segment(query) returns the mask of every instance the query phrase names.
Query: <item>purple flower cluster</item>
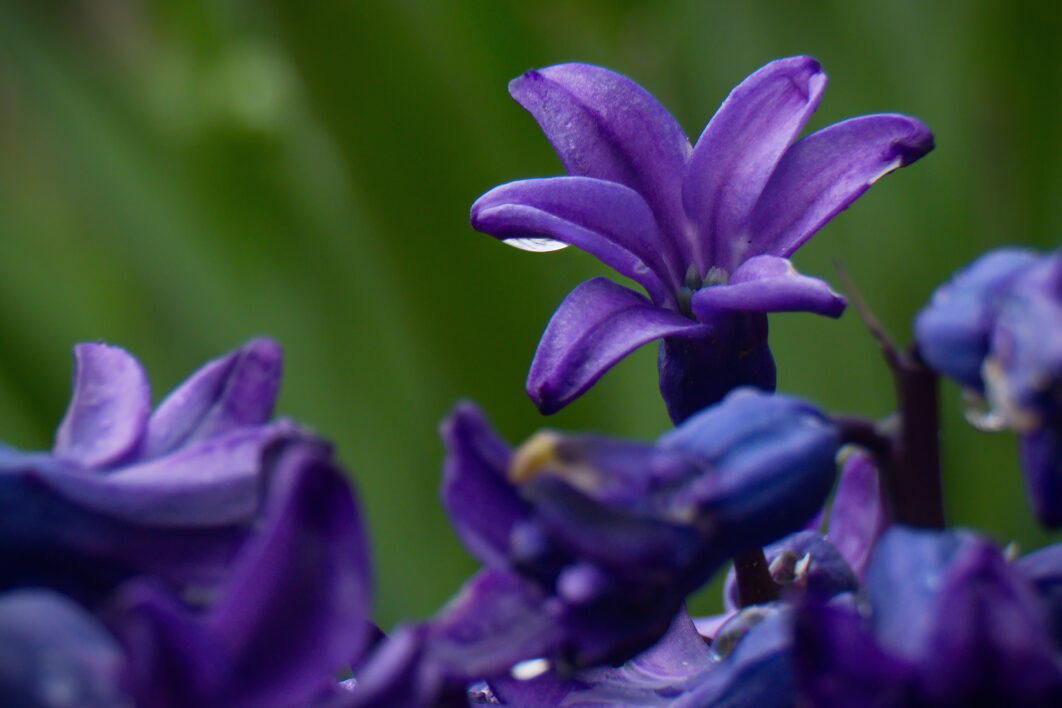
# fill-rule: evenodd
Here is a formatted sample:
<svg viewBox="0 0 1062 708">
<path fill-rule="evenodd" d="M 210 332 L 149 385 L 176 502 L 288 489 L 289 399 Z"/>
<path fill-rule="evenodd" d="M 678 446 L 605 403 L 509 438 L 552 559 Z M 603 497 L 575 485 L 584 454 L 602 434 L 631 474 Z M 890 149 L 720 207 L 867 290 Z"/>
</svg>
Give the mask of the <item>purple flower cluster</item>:
<svg viewBox="0 0 1062 708">
<path fill-rule="evenodd" d="M 335 708 L 463 706 L 671 706 L 691 708 L 1062 706 L 1062 543 L 1016 558 L 976 532 L 946 527 L 940 497 L 936 371 L 956 379 L 991 406 L 988 418 L 1018 430 L 1034 509 L 1046 524 L 1062 524 L 1062 258 L 1017 251 L 989 253 L 940 289 L 915 323 L 916 345 L 905 353 L 882 341 L 899 391 L 898 416 L 884 423 L 824 413 L 806 401 L 774 393 L 774 363 L 766 344 L 766 312 L 802 310 L 838 317 L 845 301 L 821 281 L 797 274 L 786 258 L 881 175 L 916 160 L 933 146 L 930 132 L 912 117 L 880 114 L 847 120 L 793 142 L 816 105 L 826 79 L 813 59 L 796 57 L 770 62 L 735 88 L 694 146 L 647 92 L 618 74 L 587 65 L 561 65 L 526 74 L 511 84 L 512 94 L 542 125 L 570 175 L 501 185 L 480 198 L 471 209 L 475 227 L 530 251 L 576 244 L 645 287 L 648 298 L 602 278 L 582 284 L 561 304 L 542 337 L 527 388 L 544 413 L 582 394 L 615 361 L 649 340 L 662 338 L 659 381 L 675 427 L 652 443 L 545 430 L 514 449 L 497 435 L 474 404 L 460 403 L 441 427 L 446 450 L 441 499 L 458 536 L 483 566 L 435 616 L 382 631 L 372 622 L 369 548 L 354 494 L 328 443 L 293 422 L 272 419 L 282 363 L 278 345 L 259 339 L 206 364 L 152 410 L 146 375 L 129 353 L 100 343 L 76 346 L 73 397 L 50 452 L 0 451 L 0 698 L 16 706 Z M 721 615 L 692 618 L 685 600 L 730 563 Z"/>
</svg>

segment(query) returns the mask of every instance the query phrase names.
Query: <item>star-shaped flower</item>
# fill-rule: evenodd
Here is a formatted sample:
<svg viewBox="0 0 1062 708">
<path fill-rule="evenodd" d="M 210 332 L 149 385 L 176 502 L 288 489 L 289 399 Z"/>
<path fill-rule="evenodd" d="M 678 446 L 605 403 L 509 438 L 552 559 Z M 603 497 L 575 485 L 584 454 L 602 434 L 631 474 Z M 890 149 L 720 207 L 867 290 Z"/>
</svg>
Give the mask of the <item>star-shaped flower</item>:
<svg viewBox="0 0 1062 708">
<path fill-rule="evenodd" d="M 586 281 L 570 293 L 553 316 L 540 341 L 527 381 L 527 392 L 544 413 L 555 412 L 587 390 L 609 367 L 644 343 L 663 338 L 659 363 L 661 392 L 676 423 L 745 383 L 772 390 L 775 383 L 774 363 L 766 343 L 766 312 L 805 311 L 837 317 L 846 303 L 822 281 L 798 274 L 786 259 L 816 231 L 884 175 L 921 157 L 934 146 L 930 131 L 916 119 L 896 114 L 867 115 L 840 122 L 793 142 L 820 100 L 826 78 L 815 59 L 799 56 L 773 61 L 752 74 L 733 90 L 693 146 L 670 114 L 646 91 L 622 75 L 588 64 L 564 64 L 529 72 L 510 83 L 510 94 L 537 119 L 570 175 L 518 181 L 496 187 L 479 198 L 471 208 L 472 226 L 517 247 L 542 252 L 574 244 L 645 288 L 649 298 L 601 277 Z"/>
</svg>

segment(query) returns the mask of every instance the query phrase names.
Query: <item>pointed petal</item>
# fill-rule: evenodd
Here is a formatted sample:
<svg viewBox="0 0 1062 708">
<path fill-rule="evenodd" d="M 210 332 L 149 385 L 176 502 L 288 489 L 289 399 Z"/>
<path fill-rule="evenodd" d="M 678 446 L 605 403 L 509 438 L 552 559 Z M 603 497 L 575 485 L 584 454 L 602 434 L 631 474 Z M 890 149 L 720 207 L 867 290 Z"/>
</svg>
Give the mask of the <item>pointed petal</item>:
<svg viewBox="0 0 1062 708">
<path fill-rule="evenodd" d="M 227 355 L 207 363 L 191 376 L 162 402 L 149 420 L 144 452 L 144 458 L 156 457 L 188 444 L 226 433 L 235 428 L 263 424 L 271 417 L 280 382 L 282 355 L 279 345 L 271 339 L 255 339 Z"/>
<path fill-rule="evenodd" d="M 320 442 L 293 442 L 277 453 L 273 468 L 273 482 L 264 529 L 248 542 L 207 621 L 211 634 L 225 646 L 235 672 L 229 689 L 249 705 L 281 703 L 280 695 L 287 695 L 287 704 L 297 704 L 313 695 L 339 667 L 360 654 L 366 640 L 371 579 L 367 543 L 355 500 L 341 470 L 331 461 L 327 446 Z"/>
<path fill-rule="evenodd" d="M 710 324 L 721 310 L 769 312 L 810 312 L 836 318 L 842 314 L 846 306 L 845 298 L 833 291 L 824 281 L 799 274 L 787 259 L 770 256 L 758 256 L 744 262 L 734 273 L 728 284 L 703 287 L 693 294 L 691 304 L 694 313 L 700 321 Z"/>
<path fill-rule="evenodd" d="M 878 114 L 854 118 L 830 126 L 802 139 L 791 147 L 778 164 L 753 210 L 741 258 L 764 253 L 787 257 L 828 221 L 850 204 L 877 180 L 895 169 L 913 163 L 933 148 L 933 138 L 928 128 L 915 119 L 897 114 Z"/>
<path fill-rule="evenodd" d="M 682 278 L 683 264 L 688 262 L 684 235 L 686 231 L 681 202 L 681 175 L 691 148 L 687 138 L 672 116 L 645 90 L 627 78 L 601 67 L 583 64 L 562 64 L 528 72 L 510 82 L 509 89 L 514 99 L 534 116 L 553 146 L 569 174 L 603 179 L 628 186 L 643 196 L 661 225 L 665 256 L 676 278 Z"/>
<path fill-rule="evenodd" d="M 442 491 L 443 504 L 461 541 L 478 560 L 489 566 L 504 566 L 508 560 L 509 543 L 514 524 L 527 513 L 527 505 L 506 477 L 512 452 L 490 427 L 480 411 L 471 403 L 462 403 L 443 424 L 441 432 L 447 452 L 444 468 Z"/>
<path fill-rule="evenodd" d="M 653 216 L 643 198 L 635 191 L 618 183 L 584 177 L 557 177 L 513 182 L 496 187 L 479 198 L 471 207 L 471 225 L 476 229 L 489 234 L 519 248 L 524 248 L 528 236 L 537 244 L 544 237 L 577 247 L 593 255 L 623 275 L 643 285 L 657 303 L 671 300 L 670 290 L 674 288 L 660 254 L 660 239 Z"/>
<path fill-rule="evenodd" d="M 705 335 L 709 329 L 672 311 L 654 306 L 642 296 L 603 278 L 596 278 L 580 284 L 566 297 L 552 317 L 539 343 L 527 380 L 527 392 L 543 414 L 556 412 L 587 390 L 602 375 L 618 361 L 643 344 L 661 337 L 696 337 Z"/>
<path fill-rule="evenodd" d="M 42 468 L 39 473 L 43 480 L 65 498 L 115 519 L 152 526 L 181 527 L 204 527 L 251 522 L 261 502 L 259 491 L 262 481 L 262 452 L 271 442 L 296 430 L 293 424 L 282 421 L 272 425 L 239 430 L 191 445 L 164 457 L 120 469 L 106 475 L 80 475 L 66 469 Z"/>
<path fill-rule="evenodd" d="M 877 470 L 870 456 L 858 451 L 847 458 L 844 464 L 830 512 L 827 539 L 834 545 L 856 574 L 861 579 L 874 544 L 887 526 L 887 518 L 881 496 Z"/>
<path fill-rule="evenodd" d="M 687 166 L 682 188 L 683 204 L 698 233 L 701 253 L 697 263 L 703 275 L 713 265 L 732 271 L 742 260 L 733 247 L 777 163 L 817 106 L 827 79 L 817 62 L 809 57 L 797 56 L 771 62 L 749 76 L 731 92 L 699 137 Z"/>
<path fill-rule="evenodd" d="M 145 375 L 136 359 L 120 348 L 102 344 L 84 343 L 74 347 L 75 366 L 73 394 L 64 418 L 57 431 L 53 451 L 57 458 L 88 468 L 99 469 L 117 464 L 134 453 L 141 440 L 150 406 L 150 389 Z"/>
<path fill-rule="evenodd" d="M 131 705 L 131 698 L 125 694 L 123 683 L 126 666 L 118 645 L 99 621 L 66 597 L 48 590 L 35 589 L 10 591 L 0 595 L 0 692 L 6 706 L 77 706 L 81 708 L 108 708 Z"/>
</svg>

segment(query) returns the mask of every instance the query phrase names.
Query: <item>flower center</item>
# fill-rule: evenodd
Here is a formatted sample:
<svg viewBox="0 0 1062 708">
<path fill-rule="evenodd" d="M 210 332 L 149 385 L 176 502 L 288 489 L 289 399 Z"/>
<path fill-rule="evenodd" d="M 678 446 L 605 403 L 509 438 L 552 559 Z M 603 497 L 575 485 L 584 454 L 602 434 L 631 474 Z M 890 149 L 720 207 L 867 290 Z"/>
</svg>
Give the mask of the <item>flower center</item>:
<svg viewBox="0 0 1062 708">
<path fill-rule="evenodd" d="M 688 317 L 693 318 L 690 302 L 693 293 L 704 287 L 726 284 L 729 279 L 729 273 L 724 269 L 713 265 L 702 279 L 696 267 L 691 264 L 685 273 L 684 285 L 677 290 L 676 295 L 680 312 Z"/>
</svg>

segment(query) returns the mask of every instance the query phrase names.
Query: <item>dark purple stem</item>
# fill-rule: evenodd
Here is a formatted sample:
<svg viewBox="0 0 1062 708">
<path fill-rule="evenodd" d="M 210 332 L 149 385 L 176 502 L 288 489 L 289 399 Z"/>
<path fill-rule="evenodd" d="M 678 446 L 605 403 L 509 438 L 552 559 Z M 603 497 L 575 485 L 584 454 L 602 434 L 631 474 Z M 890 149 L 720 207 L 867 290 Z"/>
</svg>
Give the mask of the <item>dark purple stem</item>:
<svg viewBox="0 0 1062 708">
<path fill-rule="evenodd" d="M 897 349 L 866 304 L 846 271 L 836 264 L 849 296 L 864 324 L 881 347 L 882 353 L 893 374 L 898 408 L 899 426 L 889 435 L 854 424 L 856 419 L 838 418 L 845 441 L 863 445 L 875 456 L 888 513 L 892 521 L 923 528 L 945 528 L 941 473 L 939 435 L 939 382 L 937 374 L 926 366 L 915 348 L 903 353 Z"/>
<path fill-rule="evenodd" d="M 772 578 L 766 558 L 761 548 L 754 548 L 742 552 L 735 556 L 734 562 L 739 603 L 742 607 L 770 602 L 778 598 L 780 591 L 780 587 Z"/>
<path fill-rule="evenodd" d="M 898 522 L 919 527 L 942 529 L 945 525 L 941 472 L 939 434 L 939 380 L 937 374 L 923 363 L 915 349 L 906 353 L 887 358 L 893 371 L 899 411 L 899 427 L 888 473 L 883 476 L 883 484 L 889 500 L 893 519 Z"/>
</svg>

